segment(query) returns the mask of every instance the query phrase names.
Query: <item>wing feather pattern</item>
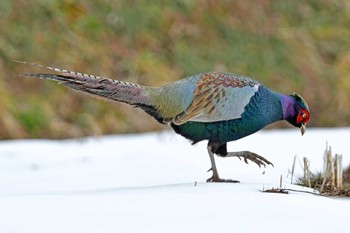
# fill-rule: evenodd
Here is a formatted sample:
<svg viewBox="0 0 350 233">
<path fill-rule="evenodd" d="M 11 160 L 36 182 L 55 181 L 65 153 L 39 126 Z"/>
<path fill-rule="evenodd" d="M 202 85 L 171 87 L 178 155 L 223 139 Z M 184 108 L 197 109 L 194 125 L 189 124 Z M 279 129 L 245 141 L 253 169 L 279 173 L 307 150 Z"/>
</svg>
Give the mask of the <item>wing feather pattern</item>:
<svg viewBox="0 0 350 233">
<path fill-rule="evenodd" d="M 258 91 L 259 83 L 247 77 L 235 74 L 230 74 L 224 73 L 215 72 L 211 73 L 204 73 L 198 82 L 194 93 L 194 97 L 191 103 L 185 111 L 177 115 L 172 121 L 174 124 L 181 125 L 188 121 L 207 122 L 212 122 L 229 120 L 241 118 L 243 112 L 245 107 L 249 102 L 252 96 Z"/>
</svg>

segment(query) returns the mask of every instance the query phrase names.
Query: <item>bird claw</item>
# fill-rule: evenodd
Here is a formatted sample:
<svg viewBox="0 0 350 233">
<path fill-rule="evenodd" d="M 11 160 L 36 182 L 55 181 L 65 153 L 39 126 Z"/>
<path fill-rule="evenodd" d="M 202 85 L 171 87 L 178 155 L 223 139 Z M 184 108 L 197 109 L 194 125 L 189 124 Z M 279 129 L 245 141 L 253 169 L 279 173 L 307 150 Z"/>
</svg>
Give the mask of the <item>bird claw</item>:
<svg viewBox="0 0 350 233">
<path fill-rule="evenodd" d="M 235 155 L 241 160 L 241 156 L 242 158 L 243 156 L 244 162 L 248 164 L 248 160 L 252 161 L 253 162 L 259 166 L 259 168 L 260 168 L 262 164 L 265 168 L 267 164 L 268 165 L 272 165 L 274 167 L 273 163 L 272 163 L 268 160 L 261 156 L 255 153 L 248 151 L 243 151 L 239 152 L 233 152 L 238 154 Z"/>
</svg>

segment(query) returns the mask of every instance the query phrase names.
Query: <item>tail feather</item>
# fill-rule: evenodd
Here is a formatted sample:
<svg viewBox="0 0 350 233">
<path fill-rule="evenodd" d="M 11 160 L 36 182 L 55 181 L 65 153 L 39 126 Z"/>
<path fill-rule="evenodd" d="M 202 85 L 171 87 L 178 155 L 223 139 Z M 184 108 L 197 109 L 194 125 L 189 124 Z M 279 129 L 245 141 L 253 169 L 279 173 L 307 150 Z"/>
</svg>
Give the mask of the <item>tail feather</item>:
<svg viewBox="0 0 350 233">
<path fill-rule="evenodd" d="M 149 92 L 150 88 L 140 85 L 122 81 L 110 79 L 82 73 L 51 67 L 49 67 L 33 63 L 19 62 L 22 63 L 47 69 L 57 72 L 59 74 L 43 73 L 33 73 L 20 75 L 20 77 L 34 77 L 53 80 L 73 89 L 109 99 L 114 101 L 123 102 L 141 108 L 160 122 L 164 119 L 159 115 L 157 110 L 150 101 Z"/>
</svg>

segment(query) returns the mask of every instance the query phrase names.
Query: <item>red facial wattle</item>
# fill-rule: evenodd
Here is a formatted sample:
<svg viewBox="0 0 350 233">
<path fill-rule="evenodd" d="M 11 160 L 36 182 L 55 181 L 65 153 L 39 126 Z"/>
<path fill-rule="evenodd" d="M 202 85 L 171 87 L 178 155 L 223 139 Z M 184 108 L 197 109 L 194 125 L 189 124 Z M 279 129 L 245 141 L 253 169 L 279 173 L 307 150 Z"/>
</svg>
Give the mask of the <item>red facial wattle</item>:
<svg viewBox="0 0 350 233">
<path fill-rule="evenodd" d="M 304 109 L 301 109 L 298 114 L 297 119 L 296 118 L 297 123 L 306 124 L 308 122 L 310 115 L 308 111 Z"/>
</svg>

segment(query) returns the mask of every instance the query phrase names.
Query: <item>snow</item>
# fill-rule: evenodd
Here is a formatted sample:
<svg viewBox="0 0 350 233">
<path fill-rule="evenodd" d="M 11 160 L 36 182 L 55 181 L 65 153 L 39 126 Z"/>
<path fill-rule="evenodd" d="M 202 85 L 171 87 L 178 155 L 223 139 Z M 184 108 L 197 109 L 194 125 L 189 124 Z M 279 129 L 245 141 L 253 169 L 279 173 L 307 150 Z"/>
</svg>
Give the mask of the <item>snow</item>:
<svg viewBox="0 0 350 233">
<path fill-rule="evenodd" d="M 81 232 L 241 232 L 329 232 L 337 230 L 350 230 L 348 213 L 350 205 L 349 199 L 327 198 L 307 193 L 293 192 L 286 194 L 263 193 L 261 190 L 278 187 L 281 174 L 284 188 L 310 191 L 314 191 L 290 184 L 290 171 L 295 154 L 301 162 L 304 155 L 311 160 L 311 171 L 321 171 L 323 164 L 322 156 L 327 142 L 332 146 L 333 153 L 342 153 L 344 166 L 350 164 L 350 147 L 349 142 L 350 128 L 337 128 L 335 129 L 307 129 L 306 134 L 302 137 L 297 129 L 262 131 L 236 142 L 229 143 L 228 151 L 250 150 L 263 156 L 275 164 L 262 169 L 252 163 L 248 165 L 236 158 L 216 158 L 217 164 L 221 177 L 241 180 L 240 184 L 224 183 L 205 183 L 212 174 L 205 172 L 211 167 L 204 142 L 192 147 L 187 140 L 169 131 L 135 135 L 124 135 L 106 136 L 67 140 L 17 140 L 0 142 L 0 233 Z M 298 161 L 296 169 L 297 177 L 303 174 Z"/>
</svg>

